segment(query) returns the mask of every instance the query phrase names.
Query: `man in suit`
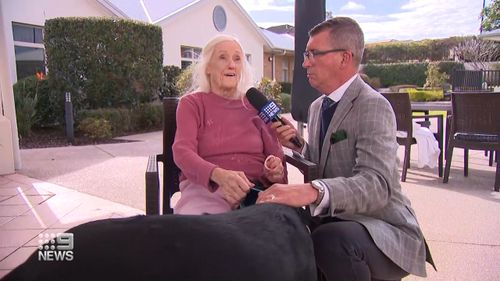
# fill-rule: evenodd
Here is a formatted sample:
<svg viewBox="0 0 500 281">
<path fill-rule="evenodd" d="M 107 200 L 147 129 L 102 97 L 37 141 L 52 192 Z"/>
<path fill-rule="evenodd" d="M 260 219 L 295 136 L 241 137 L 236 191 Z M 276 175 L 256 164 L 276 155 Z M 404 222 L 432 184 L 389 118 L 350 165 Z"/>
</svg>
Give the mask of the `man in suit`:
<svg viewBox="0 0 500 281">
<path fill-rule="evenodd" d="M 427 257 L 432 262 L 424 238 L 409 200 L 402 194 L 397 167 L 396 154 L 396 120 L 391 106 L 387 100 L 368 85 L 358 76 L 358 69 L 364 52 L 364 35 L 358 24 L 350 18 L 338 17 L 324 21 L 310 30 L 303 65 L 307 70 L 307 76 L 311 85 L 324 95 L 313 102 L 309 108 L 308 123 L 309 143 L 305 144 L 304 151 L 291 143 L 290 139 L 298 134 L 296 130 L 287 119 L 287 125 L 273 124 L 283 145 L 304 154 L 307 159 L 318 164 L 320 178 L 309 183 L 288 185 L 276 184 L 259 194 L 258 203 L 273 202 L 297 207 L 309 206 L 313 216 L 319 219 L 319 224 L 312 232 L 317 264 L 328 280 L 398 280 L 409 274 L 426 276 L 425 262 Z"/>
</svg>

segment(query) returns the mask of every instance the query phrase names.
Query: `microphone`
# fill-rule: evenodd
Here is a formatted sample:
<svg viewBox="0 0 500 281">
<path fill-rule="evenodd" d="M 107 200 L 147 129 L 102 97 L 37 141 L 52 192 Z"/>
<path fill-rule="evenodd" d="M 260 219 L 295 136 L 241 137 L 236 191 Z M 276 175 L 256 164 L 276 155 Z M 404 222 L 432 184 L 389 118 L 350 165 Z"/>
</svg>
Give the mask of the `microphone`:
<svg viewBox="0 0 500 281">
<path fill-rule="evenodd" d="M 272 121 L 274 122 L 279 121 L 283 125 L 287 125 L 281 118 L 279 114 L 281 111 L 281 109 L 277 103 L 272 100 L 268 100 L 260 91 L 253 87 L 252 87 L 246 92 L 246 96 L 252 106 L 259 111 L 259 116 L 266 124 Z M 290 140 L 293 144 L 299 148 L 300 148 L 304 145 L 299 141 L 298 137 L 295 137 Z"/>
</svg>

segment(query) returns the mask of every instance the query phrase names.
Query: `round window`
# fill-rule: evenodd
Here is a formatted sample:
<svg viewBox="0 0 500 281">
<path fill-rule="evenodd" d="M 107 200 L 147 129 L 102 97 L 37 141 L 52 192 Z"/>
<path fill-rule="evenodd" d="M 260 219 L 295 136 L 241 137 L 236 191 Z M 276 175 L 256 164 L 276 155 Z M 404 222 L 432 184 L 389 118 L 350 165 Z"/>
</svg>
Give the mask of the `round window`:
<svg viewBox="0 0 500 281">
<path fill-rule="evenodd" d="M 213 11 L 213 22 L 216 29 L 220 32 L 224 31 L 224 30 L 226 27 L 227 23 L 227 19 L 225 11 L 223 7 L 218 5 L 218 6 L 215 7 Z"/>
</svg>

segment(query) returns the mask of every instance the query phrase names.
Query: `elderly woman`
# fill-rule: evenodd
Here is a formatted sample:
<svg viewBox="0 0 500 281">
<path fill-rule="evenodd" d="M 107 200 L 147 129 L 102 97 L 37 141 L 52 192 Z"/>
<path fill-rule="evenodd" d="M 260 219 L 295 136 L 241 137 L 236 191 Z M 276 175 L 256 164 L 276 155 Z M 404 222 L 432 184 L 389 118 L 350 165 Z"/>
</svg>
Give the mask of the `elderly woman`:
<svg viewBox="0 0 500 281">
<path fill-rule="evenodd" d="M 218 35 L 209 41 L 203 49 L 199 63 L 195 67 L 193 75 L 193 91 L 181 98 L 177 111 L 177 130 L 173 146 L 174 160 L 181 171 L 180 185 L 181 197 L 174 209 L 175 214 L 210 214 L 226 212 L 237 208 L 250 190 L 257 182 L 264 186 L 274 183 L 286 183 L 286 173 L 282 148 L 277 139 L 276 133 L 258 117 L 258 113 L 245 97 L 246 90 L 252 86 L 251 70 L 242 47 L 236 38 L 226 35 Z"/>
</svg>

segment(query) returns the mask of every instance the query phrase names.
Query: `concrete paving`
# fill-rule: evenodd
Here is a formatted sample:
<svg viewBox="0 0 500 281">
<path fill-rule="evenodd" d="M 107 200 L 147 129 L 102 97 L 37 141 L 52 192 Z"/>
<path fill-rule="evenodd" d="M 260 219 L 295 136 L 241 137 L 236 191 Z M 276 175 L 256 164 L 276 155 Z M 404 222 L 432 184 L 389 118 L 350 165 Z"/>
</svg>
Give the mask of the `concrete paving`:
<svg viewBox="0 0 500 281">
<path fill-rule="evenodd" d="M 148 155 L 161 153 L 161 132 L 150 133 L 123 137 L 133 142 L 85 146 L 21 150 L 23 168 L 14 175 L 0 176 L 0 277 L 22 262 L 37 249 L 38 234 L 60 232 L 84 222 L 101 218 L 129 216 L 144 213 L 144 174 Z M 463 177 L 463 150 L 455 149 L 449 183 L 445 185 L 437 175 L 437 169 L 416 169 L 416 148 L 412 149 L 412 166 L 408 171 L 407 182 L 403 183 L 403 190 L 412 202 L 438 268 L 437 272 L 428 266 L 428 280 L 500 280 L 500 218 L 500 193 L 493 191 L 495 168 L 488 166 L 488 159 L 482 151 L 471 151 L 469 159 L 469 177 Z M 289 167 L 289 182 L 301 182 L 301 175 L 295 168 Z M 424 280 L 424 278 L 409 276 L 403 280 Z M 401 146 L 397 155 L 402 159 L 403 151 Z"/>
</svg>

